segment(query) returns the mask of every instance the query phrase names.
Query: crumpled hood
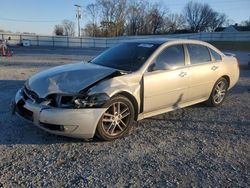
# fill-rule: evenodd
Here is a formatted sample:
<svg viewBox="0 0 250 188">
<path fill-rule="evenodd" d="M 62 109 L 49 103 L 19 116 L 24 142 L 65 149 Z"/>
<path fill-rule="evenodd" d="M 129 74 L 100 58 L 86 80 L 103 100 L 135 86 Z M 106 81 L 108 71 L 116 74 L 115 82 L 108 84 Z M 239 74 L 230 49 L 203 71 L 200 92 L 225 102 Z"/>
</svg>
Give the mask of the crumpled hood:
<svg viewBox="0 0 250 188">
<path fill-rule="evenodd" d="M 69 64 L 60 66 L 46 70 L 32 76 L 26 83 L 26 87 L 31 90 L 35 92 L 40 98 L 45 98 L 47 95 L 55 93 L 77 93 L 94 83 L 113 73 L 118 70 L 89 63 L 85 63 L 81 62 L 82 63 Z"/>
</svg>

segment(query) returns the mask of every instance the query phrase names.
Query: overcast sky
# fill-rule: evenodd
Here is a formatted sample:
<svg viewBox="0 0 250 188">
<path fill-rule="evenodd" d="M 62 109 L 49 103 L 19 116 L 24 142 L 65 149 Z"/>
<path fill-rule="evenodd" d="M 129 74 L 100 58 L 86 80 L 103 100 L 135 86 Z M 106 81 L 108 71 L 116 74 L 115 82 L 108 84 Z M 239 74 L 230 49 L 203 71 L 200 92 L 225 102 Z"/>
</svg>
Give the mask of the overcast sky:
<svg viewBox="0 0 250 188">
<path fill-rule="evenodd" d="M 84 7 L 88 4 L 94 2 L 94 0 L 0 0 L 1 9 L 0 14 L 0 29 L 9 30 L 13 32 L 25 32 L 23 31 L 38 33 L 36 34 L 50 35 L 53 33 L 54 25 L 56 24 L 60 24 L 62 20 L 67 19 L 74 21 L 76 21 L 75 16 L 75 9 L 74 4 L 78 4 Z M 250 18 L 250 0 L 196 0 L 196 2 L 205 2 L 209 4 L 213 9 L 221 13 L 224 13 L 232 20 L 237 23 Z M 189 0 L 151 0 L 151 2 L 158 2 L 165 6 L 172 13 L 181 13 L 185 5 Z M 88 20 L 87 15 L 83 14 L 81 25 L 84 26 Z"/>
</svg>

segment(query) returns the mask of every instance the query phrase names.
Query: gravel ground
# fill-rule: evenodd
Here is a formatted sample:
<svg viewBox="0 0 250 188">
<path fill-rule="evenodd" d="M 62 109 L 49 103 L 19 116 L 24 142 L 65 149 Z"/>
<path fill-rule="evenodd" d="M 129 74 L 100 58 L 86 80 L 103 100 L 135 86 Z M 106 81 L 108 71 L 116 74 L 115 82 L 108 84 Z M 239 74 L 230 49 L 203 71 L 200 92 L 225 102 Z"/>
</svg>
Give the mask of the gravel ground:
<svg viewBox="0 0 250 188">
<path fill-rule="evenodd" d="M 10 114 L 9 105 L 11 99 L 29 76 L 44 69 L 64 63 L 76 62 L 82 59 L 86 60 L 100 52 L 100 50 L 80 50 L 76 52 L 65 50 L 56 50 L 52 52 L 48 50 L 26 50 L 17 49 L 15 57 L 7 58 L 0 57 L 0 167 L 0 187 L 98 187 L 188 187 L 250 187 L 250 70 L 242 70 L 240 80 L 236 86 L 230 92 L 224 104 L 218 108 L 210 108 L 202 104 L 196 105 L 165 114 L 143 120 L 135 124 L 130 135 L 124 138 L 110 142 L 100 142 L 96 141 L 88 142 L 49 134 Z"/>
</svg>

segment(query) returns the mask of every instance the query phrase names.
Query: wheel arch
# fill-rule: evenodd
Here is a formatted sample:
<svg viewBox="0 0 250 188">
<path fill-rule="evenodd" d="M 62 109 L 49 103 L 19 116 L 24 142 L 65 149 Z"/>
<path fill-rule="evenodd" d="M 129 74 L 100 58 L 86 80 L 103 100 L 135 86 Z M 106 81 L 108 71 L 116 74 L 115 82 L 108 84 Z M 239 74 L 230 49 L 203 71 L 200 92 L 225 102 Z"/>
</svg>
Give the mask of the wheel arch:
<svg viewBox="0 0 250 188">
<path fill-rule="evenodd" d="M 228 75 L 225 75 L 221 76 L 221 78 L 225 78 L 226 79 L 228 83 L 228 87 L 230 87 L 230 77 Z"/>
<path fill-rule="evenodd" d="M 115 94 L 114 96 L 121 95 L 129 99 L 133 105 L 134 109 L 134 114 L 135 112 L 134 116 L 134 119 L 137 120 L 139 112 L 139 107 L 138 103 L 136 99 L 133 95 L 128 92 L 124 91 L 122 91 L 120 92 Z"/>
</svg>

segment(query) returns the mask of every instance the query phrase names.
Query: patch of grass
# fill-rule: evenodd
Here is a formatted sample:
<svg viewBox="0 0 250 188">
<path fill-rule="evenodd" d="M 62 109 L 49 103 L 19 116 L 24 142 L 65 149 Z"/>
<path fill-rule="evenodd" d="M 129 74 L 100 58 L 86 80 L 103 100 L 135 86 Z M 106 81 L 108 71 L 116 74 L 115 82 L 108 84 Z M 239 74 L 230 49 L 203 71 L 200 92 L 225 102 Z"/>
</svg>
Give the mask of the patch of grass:
<svg viewBox="0 0 250 188">
<path fill-rule="evenodd" d="M 244 51 L 250 51 L 250 41 L 209 41 L 209 43 L 213 45 L 219 49 L 223 51 L 223 50 L 227 50 Z"/>
</svg>

